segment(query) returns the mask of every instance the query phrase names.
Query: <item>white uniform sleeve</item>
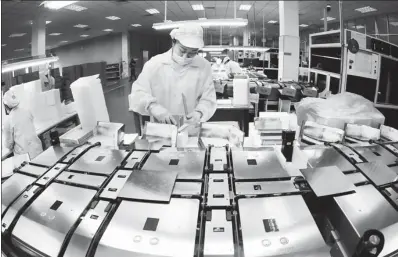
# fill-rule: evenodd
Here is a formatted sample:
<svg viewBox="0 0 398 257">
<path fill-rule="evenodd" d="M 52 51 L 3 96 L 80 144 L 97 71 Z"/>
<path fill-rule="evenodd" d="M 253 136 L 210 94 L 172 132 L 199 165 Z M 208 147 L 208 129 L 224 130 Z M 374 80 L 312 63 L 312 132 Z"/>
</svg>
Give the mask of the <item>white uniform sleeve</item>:
<svg viewBox="0 0 398 257">
<path fill-rule="evenodd" d="M 210 64 L 206 66 L 205 78 L 205 82 L 202 88 L 203 88 L 202 92 L 200 96 L 199 102 L 195 109 L 203 114 L 201 121 L 204 122 L 208 121 L 213 115 L 215 113 L 217 106 L 215 89 L 214 84 L 212 78 L 212 70 Z"/>
<path fill-rule="evenodd" d="M 5 123 L 4 126 L 4 135 L 5 139 L 4 141 L 5 145 L 4 146 L 12 151 L 13 151 L 14 145 L 14 130 L 12 125 L 11 124 L 11 117 L 9 117 Z"/>
<path fill-rule="evenodd" d="M 156 98 L 152 96 L 150 77 L 151 79 L 151 73 L 155 72 L 154 71 L 154 64 L 152 61 L 148 61 L 144 66 L 142 71 L 135 82 L 132 85 L 131 93 L 129 96 L 129 109 L 142 115 L 149 115 L 148 108 L 150 104 L 156 102 Z"/>
</svg>

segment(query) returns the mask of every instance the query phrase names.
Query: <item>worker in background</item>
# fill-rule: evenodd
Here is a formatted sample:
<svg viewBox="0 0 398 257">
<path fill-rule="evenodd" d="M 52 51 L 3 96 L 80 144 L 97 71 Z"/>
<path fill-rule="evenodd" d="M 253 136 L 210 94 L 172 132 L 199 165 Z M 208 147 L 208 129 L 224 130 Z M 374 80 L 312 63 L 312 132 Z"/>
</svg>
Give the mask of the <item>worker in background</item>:
<svg viewBox="0 0 398 257">
<path fill-rule="evenodd" d="M 203 58 L 197 55 L 199 49 L 204 46 L 203 37 L 203 29 L 199 25 L 191 24 L 184 24 L 170 33 L 172 40 L 172 48 L 167 52 L 153 57 L 148 61 L 145 64 L 142 72 L 132 86 L 132 90 L 130 96 L 130 109 L 143 115 L 151 115 L 159 122 L 171 124 L 177 123 L 173 115 L 183 115 L 185 113 L 182 94 L 185 94 L 187 110 L 186 123 L 194 124 L 200 122 L 204 122 L 210 119 L 217 108 L 215 91 L 213 83 L 211 67 L 210 63 Z"/>
<path fill-rule="evenodd" d="M 233 55 L 232 51 L 226 50 L 224 50 L 223 53 L 224 54 L 228 56 L 224 57 L 223 62 L 224 65 L 227 73 L 230 78 L 233 78 L 233 75 L 238 73 L 242 73 L 242 70 L 237 62 L 233 61 Z"/>
<path fill-rule="evenodd" d="M 134 58 L 131 58 L 130 64 L 129 65 L 131 74 L 130 75 L 130 80 L 129 80 L 130 82 L 133 81 L 133 76 L 135 81 L 137 79 L 136 74 L 136 60 L 135 62 Z"/>
<path fill-rule="evenodd" d="M 19 155 L 28 153 L 31 160 L 42 152 L 43 150 L 41 142 L 36 133 L 33 121 L 33 117 L 30 112 L 19 107 L 19 100 L 12 89 L 9 89 L 4 95 L 3 100 L 8 116 L 7 120 L 5 121 L 4 128 L 5 146 L 11 151 L 13 151 L 14 155 Z"/>
</svg>

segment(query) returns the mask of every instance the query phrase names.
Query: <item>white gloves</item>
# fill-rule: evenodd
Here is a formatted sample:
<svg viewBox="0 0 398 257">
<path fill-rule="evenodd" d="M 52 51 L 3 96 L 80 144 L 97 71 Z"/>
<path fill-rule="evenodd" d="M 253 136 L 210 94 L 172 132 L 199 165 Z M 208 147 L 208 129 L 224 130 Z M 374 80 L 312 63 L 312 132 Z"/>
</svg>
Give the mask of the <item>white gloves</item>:
<svg viewBox="0 0 398 257">
<path fill-rule="evenodd" d="M 169 113 L 167 109 L 166 109 L 160 105 L 155 103 L 154 103 L 149 106 L 149 111 L 150 115 L 154 117 L 158 122 L 163 123 L 176 125 L 177 123 L 173 116 Z"/>
<path fill-rule="evenodd" d="M 199 123 L 202 117 L 202 113 L 201 113 L 198 111 L 194 111 L 192 112 L 186 116 L 186 123 L 189 124 L 195 124 Z"/>
</svg>

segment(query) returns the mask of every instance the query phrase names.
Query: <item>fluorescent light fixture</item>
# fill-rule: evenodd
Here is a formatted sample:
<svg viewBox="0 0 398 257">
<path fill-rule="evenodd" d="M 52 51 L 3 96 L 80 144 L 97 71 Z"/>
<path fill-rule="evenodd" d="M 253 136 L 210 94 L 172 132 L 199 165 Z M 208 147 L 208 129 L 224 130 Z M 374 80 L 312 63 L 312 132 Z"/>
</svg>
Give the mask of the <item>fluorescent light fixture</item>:
<svg viewBox="0 0 398 257">
<path fill-rule="evenodd" d="M 239 6 L 239 10 L 244 11 L 249 11 L 251 9 L 251 5 L 249 4 L 242 4 Z"/>
<path fill-rule="evenodd" d="M 265 52 L 269 50 L 270 48 L 265 47 L 261 47 L 247 46 L 246 47 L 242 46 L 231 46 L 227 48 L 231 50 L 244 51 L 254 51 Z"/>
<path fill-rule="evenodd" d="M 278 22 L 274 20 L 270 20 L 271 21 L 267 21 L 269 22 L 267 23 L 274 24 Z"/>
<path fill-rule="evenodd" d="M 136 27 L 141 27 L 143 25 L 139 24 L 131 24 L 131 26 Z"/>
<path fill-rule="evenodd" d="M 336 19 L 333 17 L 327 17 L 327 21 L 331 21 Z M 325 18 L 321 18 L 322 22 L 324 19 Z"/>
<path fill-rule="evenodd" d="M 66 6 L 65 9 L 66 9 L 78 12 L 86 10 L 87 8 L 85 7 L 73 4 L 72 5 Z"/>
<path fill-rule="evenodd" d="M 74 27 L 79 28 L 84 28 L 88 27 L 88 25 L 82 24 L 76 24 L 78 25 L 74 25 Z"/>
<path fill-rule="evenodd" d="M 70 41 L 62 41 L 59 43 L 68 43 Z"/>
<path fill-rule="evenodd" d="M 376 11 L 378 10 L 374 8 L 369 6 L 364 6 L 366 7 L 363 7 L 355 9 L 357 11 L 362 13 L 366 13 Z"/>
<path fill-rule="evenodd" d="M 55 56 L 51 57 L 49 57 L 38 59 L 29 60 L 15 63 L 2 65 L 2 73 L 8 72 L 16 70 L 28 68 L 29 67 L 42 65 L 47 63 L 51 63 L 57 61 L 58 61 L 59 57 Z M 21 49 L 17 49 L 15 51 L 19 50 Z M 23 50 L 22 48 L 21 52 Z"/>
<path fill-rule="evenodd" d="M 10 38 L 17 37 L 21 37 L 25 35 L 27 33 L 16 33 L 12 34 L 9 36 Z"/>
<path fill-rule="evenodd" d="M 204 10 L 204 8 L 202 4 L 193 4 L 192 7 L 192 9 L 196 11 L 200 11 Z"/>
<path fill-rule="evenodd" d="M 2 47 L 6 46 L 8 44 L 2 44 Z"/>
<path fill-rule="evenodd" d="M 49 24 L 53 21 L 46 21 L 46 24 Z"/>
<path fill-rule="evenodd" d="M 205 17 L 201 17 L 203 18 L 198 18 L 198 20 L 206 20 L 208 18 Z"/>
<path fill-rule="evenodd" d="M 25 49 L 23 48 L 19 49 L 17 49 L 13 50 L 18 52 L 19 51 L 23 51 Z"/>
<path fill-rule="evenodd" d="M 299 27 L 308 27 L 308 25 L 306 24 L 300 24 Z"/>
<path fill-rule="evenodd" d="M 234 27 L 242 27 L 247 25 L 248 23 L 247 19 L 237 18 L 235 19 L 217 19 L 195 20 L 191 20 L 181 21 L 169 22 L 155 23 L 153 24 L 153 28 L 157 30 L 164 30 L 177 28 L 184 24 L 196 24 L 205 27 L 217 26 L 217 27 L 221 26 Z"/>
<path fill-rule="evenodd" d="M 366 28 L 362 25 L 356 25 L 356 29 L 361 29 Z"/>
<path fill-rule="evenodd" d="M 106 17 L 106 19 L 113 20 L 119 20 L 120 18 L 121 17 L 113 16 L 110 16 Z"/>
<path fill-rule="evenodd" d="M 112 32 L 114 30 L 112 29 L 105 29 L 102 31 L 107 32 Z"/>
<path fill-rule="evenodd" d="M 45 6 L 44 7 L 49 9 L 56 10 L 63 8 L 76 2 L 78 1 L 45 1 L 40 4 Z"/>
<path fill-rule="evenodd" d="M 224 51 L 222 50 L 229 48 L 226 46 L 204 46 L 202 49 L 202 51 L 207 52 L 219 52 Z"/>
<path fill-rule="evenodd" d="M 149 12 L 147 13 L 154 15 L 152 14 L 157 14 L 160 12 L 158 10 L 153 8 L 154 9 L 147 9 L 146 12 Z"/>
<path fill-rule="evenodd" d="M 88 37 L 90 35 L 84 34 L 82 35 L 79 36 L 81 37 Z"/>
<path fill-rule="evenodd" d="M 58 36 L 62 34 L 63 33 L 53 33 L 49 34 L 49 36 Z"/>
<path fill-rule="evenodd" d="M 398 21 L 392 21 L 391 23 L 391 20 L 389 24 L 393 26 L 398 26 Z"/>
</svg>

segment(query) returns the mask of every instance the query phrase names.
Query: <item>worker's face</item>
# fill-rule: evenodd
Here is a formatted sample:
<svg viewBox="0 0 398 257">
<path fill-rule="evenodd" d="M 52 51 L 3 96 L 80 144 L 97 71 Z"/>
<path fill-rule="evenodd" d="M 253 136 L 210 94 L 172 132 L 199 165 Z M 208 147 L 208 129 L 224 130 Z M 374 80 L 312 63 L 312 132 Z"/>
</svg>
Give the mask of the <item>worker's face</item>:
<svg viewBox="0 0 398 257">
<path fill-rule="evenodd" d="M 173 50 L 176 55 L 185 58 L 192 58 L 196 56 L 198 54 L 199 50 L 200 49 L 194 48 L 189 48 L 184 46 L 180 43 L 177 40 L 175 44 L 174 42 Z"/>
</svg>

